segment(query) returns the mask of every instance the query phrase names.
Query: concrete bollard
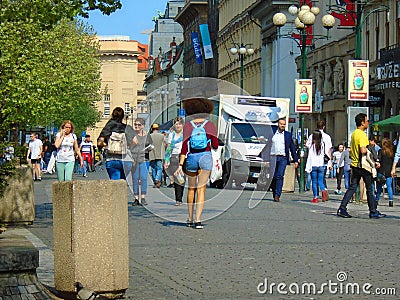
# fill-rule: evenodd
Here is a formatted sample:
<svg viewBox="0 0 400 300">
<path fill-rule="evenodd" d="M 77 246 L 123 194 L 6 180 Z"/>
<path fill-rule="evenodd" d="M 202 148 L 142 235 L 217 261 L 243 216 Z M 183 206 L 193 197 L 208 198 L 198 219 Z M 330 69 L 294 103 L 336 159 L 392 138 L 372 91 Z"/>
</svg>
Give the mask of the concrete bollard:
<svg viewBox="0 0 400 300">
<path fill-rule="evenodd" d="M 285 171 L 284 180 L 282 191 L 286 193 L 289 192 L 294 192 L 295 190 L 295 182 L 296 178 L 295 173 L 296 170 L 293 163 L 289 165 L 288 164 Z"/>
<path fill-rule="evenodd" d="M 34 206 L 34 189 L 33 184 L 32 171 L 29 166 L 16 167 L 16 173 L 8 179 L 8 185 L 2 198 L 0 198 L 0 219 L 2 223 L 31 224 L 34 220 L 35 215 Z"/>
<path fill-rule="evenodd" d="M 53 186 L 53 226 L 54 248 L 54 274 L 55 290 L 66 295 L 75 293 L 75 283 L 80 282 L 86 287 L 96 292 L 112 298 L 122 297 L 129 285 L 129 252 L 127 192 L 126 182 L 122 180 L 117 181 L 103 180 L 55 182 Z"/>
</svg>

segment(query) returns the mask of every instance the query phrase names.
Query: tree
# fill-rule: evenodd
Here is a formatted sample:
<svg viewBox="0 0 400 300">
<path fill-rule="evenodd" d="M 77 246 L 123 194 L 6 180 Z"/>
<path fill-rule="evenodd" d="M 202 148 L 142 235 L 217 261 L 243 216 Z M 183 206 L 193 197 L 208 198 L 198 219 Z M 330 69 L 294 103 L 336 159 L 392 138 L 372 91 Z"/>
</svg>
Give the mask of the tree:
<svg viewBox="0 0 400 300">
<path fill-rule="evenodd" d="M 0 44 L 1 48 L 0 65 L 0 129 L 6 130 L 18 123 L 21 129 L 28 125 L 33 126 L 55 124 L 56 126 L 61 123 L 63 119 L 71 119 L 79 130 L 92 126 L 99 120 L 99 114 L 95 107 L 95 102 L 100 99 L 100 60 L 98 54 L 98 43 L 91 29 L 79 21 L 62 19 L 51 29 L 43 30 L 42 23 L 32 19 L 21 21 L 3 22 L 0 27 Z"/>
</svg>

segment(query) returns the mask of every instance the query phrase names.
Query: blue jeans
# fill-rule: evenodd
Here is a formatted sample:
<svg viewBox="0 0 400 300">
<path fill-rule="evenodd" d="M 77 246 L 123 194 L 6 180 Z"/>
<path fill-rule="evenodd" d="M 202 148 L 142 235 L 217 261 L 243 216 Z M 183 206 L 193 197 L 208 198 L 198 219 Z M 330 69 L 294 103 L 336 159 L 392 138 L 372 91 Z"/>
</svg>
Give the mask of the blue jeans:
<svg viewBox="0 0 400 300">
<path fill-rule="evenodd" d="M 132 173 L 133 186 L 133 190 L 134 196 L 138 196 L 139 194 L 139 181 L 140 179 L 141 193 L 142 196 L 147 194 L 147 182 L 148 170 L 146 161 L 141 163 L 137 163 Z"/>
<path fill-rule="evenodd" d="M 284 178 L 285 171 L 287 164 L 287 158 L 284 156 L 276 156 L 276 162 L 274 175 L 273 179 L 271 183 L 271 188 L 273 192 L 273 193 L 274 198 L 276 196 L 280 197 L 282 193 L 283 182 Z"/>
<path fill-rule="evenodd" d="M 155 160 L 151 160 L 150 163 L 152 178 L 154 183 L 156 183 L 156 181 L 161 181 L 162 177 L 162 173 L 163 169 L 162 161 L 161 159 L 157 159 Z"/>
<path fill-rule="evenodd" d="M 323 166 L 317 166 L 319 167 L 314 166 L 313 165 L 311 174 L 312 182 L 312 187 L 314 198 L 317 198 L 318 196 L 318 185 L 321 190 L 322 191 L 326 190 L 326 187 L 324 183 L 325 173 L 325 167 Z"/>
<path fill-rule="evenodd" d="M 126 174 L 127 174 L 131 171 L 132 167 L 132 162 L 119 160 L 111 160 L 106 162 L 106 169 L 110 179 L 113 180 L 126 179 Z"/>
<path fill-rule="evenodd" d="M 390 201 L 393 201 L 393 185 L 392 187 L 393 182 L 393 178 L 391 177 L 387 177 L 386 179 L 386 183 L 388 196 Z M 377 190 L 376 197 L 376 201 L 379 201 L 380 197 L 381 194 L 383 189 L 383 185 L 377 182 L 376 184 Z M 382 176 L 382 174 L 378 173 L 378 178 Z"/>
<path fill-rule="evenodd" d="M 351 170 L 346 171 L 345 169 L 344 174 L 344 184 L 346 189 L 348 189 L 350 186 Z"/>
<path fill-rule="evenodd" d="M 310 190 L 311 186 L 312 179 L 311 177 L 311 173 L 306 173 L 307 178 L 306 183 L 306 189 L 309 190 Z"/>
</svg>

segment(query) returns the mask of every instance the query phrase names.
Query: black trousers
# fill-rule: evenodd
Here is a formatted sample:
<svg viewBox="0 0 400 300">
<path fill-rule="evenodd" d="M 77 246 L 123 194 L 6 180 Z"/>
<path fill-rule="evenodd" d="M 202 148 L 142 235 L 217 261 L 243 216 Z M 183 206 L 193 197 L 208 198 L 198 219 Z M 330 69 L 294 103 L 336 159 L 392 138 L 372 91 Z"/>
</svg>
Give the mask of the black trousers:
<svg viewBox="0 0 400 300">
<path fill-rule="evenodd" d="M 178 168 L 179 166 L 179 155 L 171 155 L 169 167 L 166 170 L 166 172 L 169 177 L 174 177 L 174 184 L 175 200 L 179 202 L 182 202 L 184 190 L 185 183 L 181 184 L 180 185 L 174 174 Z"/>
</svg>

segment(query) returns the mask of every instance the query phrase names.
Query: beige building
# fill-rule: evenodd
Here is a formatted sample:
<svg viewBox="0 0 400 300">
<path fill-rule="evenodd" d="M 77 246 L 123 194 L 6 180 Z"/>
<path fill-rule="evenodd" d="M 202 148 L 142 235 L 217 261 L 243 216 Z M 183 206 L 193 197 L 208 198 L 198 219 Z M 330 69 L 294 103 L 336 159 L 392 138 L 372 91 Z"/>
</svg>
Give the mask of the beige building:
<svg viewBox="0 0 400 300">
<path fill-rule="evenodd" d="M 146 94 L 143 90 L 143 85 L 148 66 L 147 60 L 148 52 L 148 46 L 132 40 L 125 36 L 106 36 L 99 37 L 101 61 L 101 101 L 97 103 L 98 110 L 102 113 L 102 119 L 95 127 L 87 130 L 87 134 L 91 135 L 93 141 L 95 141 L 104 126 L 109 119 L 114 108 L 119 106 L 125 110 L 125 122 L 132 125 L 134 119 L 141 110 L 138 110 L 138 104 L 145 100 Z"/>
<path fill-rule="evenodd" d="M 254 53 L 244 56 L 243 63 L 243 89 L 253 95 L 261 95 L 261 30 L 259 21 L 249 14 L 257 0 L 221 0 L 219 3 L 219 29 L 217 42 L 219 59 L 218 64 L 218 78 L 235 84 L 240 87 L 241 75 L 241 65 L 240 56 L 232 54 L 229 50 L 233 47 L 239 48 L 243 44 L 248 49 L 253 49 Z"/>
</svg>

